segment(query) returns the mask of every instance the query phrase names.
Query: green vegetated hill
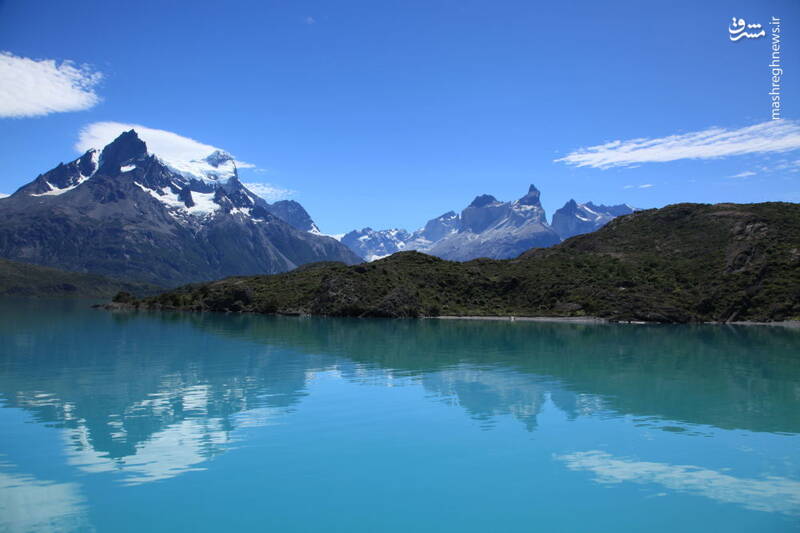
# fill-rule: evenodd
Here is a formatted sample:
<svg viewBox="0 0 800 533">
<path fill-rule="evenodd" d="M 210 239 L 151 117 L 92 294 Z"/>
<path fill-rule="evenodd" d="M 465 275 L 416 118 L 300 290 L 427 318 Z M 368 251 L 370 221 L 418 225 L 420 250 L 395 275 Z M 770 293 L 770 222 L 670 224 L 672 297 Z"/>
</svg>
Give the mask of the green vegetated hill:
<svg viewBox="0 0 800 533">
<path fill-rule="evenodd" d="M 69 272 L 30 264 L 0 259 L 0 296 L 69 296 L 89 298 L 105 298 L 110 297 L 120 291 L 126 291 L 137 294 L 151 294 L 156 292 L 157 287 L 138 283 L 130 283 L 113 279 L 99 275 Z"/>
<path fill-rule="evenodd" d="M 497 316 L 594 316 L 617 320 L 635 320 L 666 322 L 716 321 L 771 321 L 800 319 L 800 204 L 766 203 L 760 204 L 679 204 L 622 216 L 594 233 L 574 237 L 550 249 L 533 249 L 512 260 L 479 259 L 463 263 L 446 261 L 415 252 L 398 253 L 379 261 L 352 266 L 335 263 L 318 263 L 273 276 L 234 277 L 214 282 L 191 285 L 138 301 L 122 293 L 115 300 L 132 307 L 267 313 L 301 313 L 338 316 L 410 317 L 448 315 Z"/>
</svg>

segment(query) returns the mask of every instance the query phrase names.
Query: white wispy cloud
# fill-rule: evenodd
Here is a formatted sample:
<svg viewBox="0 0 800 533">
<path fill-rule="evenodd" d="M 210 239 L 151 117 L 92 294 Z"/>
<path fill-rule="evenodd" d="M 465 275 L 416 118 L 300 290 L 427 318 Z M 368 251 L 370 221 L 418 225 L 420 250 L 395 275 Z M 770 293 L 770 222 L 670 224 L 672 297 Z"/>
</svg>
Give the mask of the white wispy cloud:
<svg viewBox="0 0 800 533">
<path fill-rule="evenodd" d="M 655 185 L 647 183 L 649 184 L 633 185 L 634 184 L 624 186 L 623 189 L 632 189 L 634 188 L 645 189 L 653 187 Z"/>
<path fill-rule="evenodd" d="M 78 65 L 71 61 L 64 61 L 59 64 L 53 59 L 38 60 L 17 56 L 8 52 L 0 52 L 0 117 L 11 117 L 15 118 L 41 116 L 53 113 L 86 110 L 97 104 L 100 100 L 94 89 L 104 76 L 87 65 Z"/>
<path fill-rule="evenodd" d="M 291 190 L 282 188 L 268 183 L 258 182 L 246 182 L 242 184 L 255 194 L 263 198 L 269 202 L 272 202 L 288 198 L 296 192 Z"/>
<path fill-rule="evenodd" d="M 731 178 L 745 178 L 756 175 L 756 172 L 750 171 L 744 171 L 737 174 L 729 176 Z"/>
<path fill-rule="evenodd" d="M 633 459 L 617 457 L 602 451 L 592 450 L 555 456 L 556 459 L 563 461 L 570 470 L 591 472 L 595 474 L 595 482 L 606 484 L 617 484 L 625 482 L 644 484 L 658 484 L 675 491 L 699 495 L 721 502 L 736 504 L 747 509 L 791 515 L 800 515 L 800 481 L 775 476 L 759 479 L 737 477 L 716 471 L 691 465 L 674 465 L 666 463 L 640 461 Z"/>
<path fill-rule="evenodd" d="M 4 198 L 9 196 L 9 195 L 4 193 L 0 193 L 0 199 Z"/>
<path fill-rule="evenodd" d="M 155 129 L 136 124 L 113 122 L 95 122 L 86 126 L 80 131 L 78 140 L 74 147 L 80 154 L 92 148 L 100 149 L 110 143 L 123 132 L 134 129 L 138 135 L 147 145 L 148 151 L 167 160 L 188 161 L 202 159 L 220 148 L 165 130 Z M 250 168 L 255 166 L 242 161 L 236 160 L 237 168 Z"/>
<path fill-rule="evenodd" d="M 771 164 L 762 166 L 759 170 L 766 173 L 783 172 L 800 172 L 800 159 L 797 160 L 783 159 Z"/>
<path fill-rule="evenodd" d="M 579 167 L 590 167 L 604 169 L 615 167 L 627 167 L 643 163 L 674 161 L 684 159 L 709 159 L 740 155 L 782 152 L 800 149 L 800 122 L 784 119 L 769 121 L 738 129 L 729 129 L 714 127 L 705 130 L 656 138 L 641 138 L 622 141 L 618 140 L 595 146 L 578 149 L 561 158 L 554 160 Z"/>
</svg>

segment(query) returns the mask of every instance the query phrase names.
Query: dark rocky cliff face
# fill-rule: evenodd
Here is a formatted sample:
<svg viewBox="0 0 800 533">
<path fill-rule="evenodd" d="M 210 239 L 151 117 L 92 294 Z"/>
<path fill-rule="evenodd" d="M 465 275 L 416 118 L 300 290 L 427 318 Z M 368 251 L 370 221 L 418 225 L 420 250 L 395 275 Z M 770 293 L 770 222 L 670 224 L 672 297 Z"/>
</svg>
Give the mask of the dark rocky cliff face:
<svg viewBox="0 0 800 533">
<path fill-rule="evenodd" d="M 319 233 L 319 229 L 305 209 L 298 202 L 291 200 L 282 200 L 270 204 L 270 211 L 276 216 L 288 223 L 292 226 L 303 231 Z"/>
<path fill-rule="evenodd" d="M 168 286 L 235 275 L 278 273 L 313 261 L 339 261 L 350 264 L 361 260 L 336 240 L 298 229 L 271 213 L 269 204 L 245 188 L 239 181 L 230 155 L 216 152 L 203 161 L 195 162 L 205 173 L 196 175 L 176 170 L 148 152 L 145 143 L 132 131 L 124 133 L 99 153 L 91 150 L 71 163 L 61 164 L 23 187 L 0 203 L 0 257 L 73 271 L 93 273 Z"/>
</svg>

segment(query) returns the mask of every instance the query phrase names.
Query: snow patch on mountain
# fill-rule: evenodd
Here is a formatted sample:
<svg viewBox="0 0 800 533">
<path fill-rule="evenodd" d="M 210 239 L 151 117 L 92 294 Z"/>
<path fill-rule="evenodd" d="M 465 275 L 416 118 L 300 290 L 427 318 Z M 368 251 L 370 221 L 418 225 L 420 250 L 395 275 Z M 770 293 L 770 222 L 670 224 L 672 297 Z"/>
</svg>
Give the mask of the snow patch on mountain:
<svg viewBox="0 0 800 533">
<path fill-rule="evenodd" d="M 47 185 L 50 186 L 51 190 L 41 193 L 34 193 L 30 196 L 57 196 L 74 189 L 79 185 L 86 179 L 79 181 L 72 185 L 66 187 L 60 188 L 53 186 L 51 183 L 47 182 Z"/>
<path fill-rule="evenodd" d="M 154 152 L 150 152 L 157 156 L 168 168 L 178 174 L 190 180 L 196 180 L 211 184 L 216 183 L 226 183 L 231 179 L 237 176 L 237 170 L 235 162 L 232 156 L 226 152 L 220 150 L 216 150 L 202 159 L 196 159 L 185 161 L 165 158 Z"/>
<path fill-rule="evenodd" d="M 58 196 L 74 189 L 95 175 L 99 167 L 99 162 L 101 151 L 97 149 L 91 149 L 82 157 L 69 164 L 75 168 L 74 173 L 65 177 L 61 176 L 65 181 L 61 184 L 57 184 L 43 179 L 43 185 L 47 189 L 39 193 L 31 193 L 31 196 Z M 65 171 L 69 174 L 69 170 Z"/>
<path fill-rule="evenodd" d="M 340 242 L 341 242 L 342 238 L 346 235 L 345 233 L 333 234 L 329 234 L 321 232 L 315 225 L 315 229 L 310 230 L 309 233 L 325 237 L 328 237 Z"/>
</svg>

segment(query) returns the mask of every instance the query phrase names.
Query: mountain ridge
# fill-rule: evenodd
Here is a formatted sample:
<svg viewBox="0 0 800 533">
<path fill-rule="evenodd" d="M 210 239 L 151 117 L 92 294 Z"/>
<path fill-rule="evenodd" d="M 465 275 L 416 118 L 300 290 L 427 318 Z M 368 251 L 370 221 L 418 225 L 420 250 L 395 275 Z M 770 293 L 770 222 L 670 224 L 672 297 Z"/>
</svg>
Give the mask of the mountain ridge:
<svg viewBox="0 0 800 533">
<path fill-rule="evenodd" d="M 597 205 L 590 201 L 585 203 L 577 203 L 574 199 L 570 199 L 565 205 L 553 214 L 551 225 L 563 240 L 578 235 L 595 231 L 617 217 L 635 212 L 637 209 L 625 204 L 607 206 L 602 204 Z"/>
<path fill-rule="evenodd" d="M 379 259 L 396 252 L 415 250 L 449 260 L 465 261 L 481 257 L 500 259 L 512 258 L 532 247 L 546 247 L 554 245 L 571 236 L 596 230 L 615 217 L 634 212 L 635 208 L 622 204 L 612 206 L 596 205 L 591 202 L 579 204 L 572 199 L 555 212 L 552 223 L 548 224 L 544 209 L 541 204 L 541 192 L 531 183 L 526 194 L 517 200 L 504 202 L 489 194 L 478 194 L 468 206 L 458 213 L 451 211 L 428 221 L 424 227 L 413 232 L 398 228 L 378 231 L 368 227 L 346 233 L 342 240 L 352 251 L 367 261 Z"/>
<path fill-rule="evenodd" d="M 297 271 L 273 276 L 238 277 L 185 287 L 150 298 L 129 300 L 120 307 L 131 308 L 381 317 L 460 316 L 506 316 L 597 317 L 618 321 L 682 322 L 782 321 L 800 319 L 800 204 L 773 202 L 758 204 L 681 204 L 641 211 L 615 219 L 596 232 L 576 236 L 554 247 L 532 249 L 511 260 L 478 259 L 466 262 L 447 261 L 417 252 L 398 253 L 384 259 L 355 266 L 331 263 L 307 266 Z"/>
</svg>

